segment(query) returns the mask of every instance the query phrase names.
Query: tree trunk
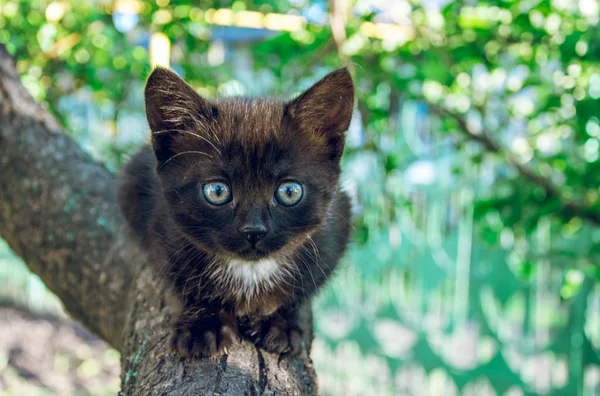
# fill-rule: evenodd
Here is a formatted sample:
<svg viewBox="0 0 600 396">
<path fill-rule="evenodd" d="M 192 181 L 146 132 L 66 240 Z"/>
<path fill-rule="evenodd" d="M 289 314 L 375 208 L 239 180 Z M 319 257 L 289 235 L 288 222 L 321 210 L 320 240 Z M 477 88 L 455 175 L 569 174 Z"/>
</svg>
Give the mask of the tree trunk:
<svg viewBox="0 0 600 396">
<path fill-rule="evenodd" d="M 70 314 L 122 353 L 122 395 L 317 395 L 315 372 L 309 356 L 310 338 L 305 341 L 306 347 L 299 356 L 278 361 L 278 357 L 260 350 L 244 341 L 219 358 L 188 362 L 182 361 L 170 351 L 168 340 L 172 323 L 179 309 L 177 300 L 163 280 L 148 266 L 145 254 L 128 241 L 116 201 L 115 176 L 83 152 L 41 105 L 36 103 L 21 84 L 10 55 L 0 46 L 0 234 L 10 246 L 62 301 Z M 311 334 L 312 323 L 306 323 L 305 334 Z"/>
</svg>

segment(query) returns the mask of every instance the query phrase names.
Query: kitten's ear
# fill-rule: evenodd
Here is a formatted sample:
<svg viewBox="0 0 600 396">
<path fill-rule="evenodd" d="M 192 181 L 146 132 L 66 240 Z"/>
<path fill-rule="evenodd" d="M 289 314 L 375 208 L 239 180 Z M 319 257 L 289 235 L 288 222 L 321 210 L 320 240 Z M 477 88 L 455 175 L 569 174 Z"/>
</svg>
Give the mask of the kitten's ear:
<svg viewBox="0 0 600 396">
<path fill-rule="evenodd" d="M 332 159 L 340 159 L 344 146 L 344 134 L 349 127 L 351 121 L 354 102 L 354 87 L 352 78 L 347 68 L 343 68 L 330 73 L 286 106 L 287 115 L 303 129 L 315 134 L 321 134 L 326 138 L 330 149 L 330 155 Z"/>
<path fill-rule="evenodd" d="M 216 109 L 206 100 L 197 93 L 174 72 L 164 68 L 158 67 L 152 72 L 147 81 L 145 91 L 145 102 L 147 119 L 152 133 L 152 141 L 156 156 L 159 162 L 166 160 L 173 154 L 175 140 L 183 136 L 184 132 L 192 130 L 201 132 L 216 114 Z"/>
</svg>

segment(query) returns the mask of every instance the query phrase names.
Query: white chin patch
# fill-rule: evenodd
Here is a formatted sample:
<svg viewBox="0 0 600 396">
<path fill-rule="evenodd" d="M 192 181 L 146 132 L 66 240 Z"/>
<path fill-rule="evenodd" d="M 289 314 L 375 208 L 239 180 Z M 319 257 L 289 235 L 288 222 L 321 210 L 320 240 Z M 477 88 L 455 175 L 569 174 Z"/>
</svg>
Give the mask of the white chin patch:
<svg viewBox="0 0 600 396">
<path fill-rule="evenodd" d="M 265 291 L 272 290 L 283 278 L 287 271 L 279 262 L 271 258 L 266 258 L 256 261 L 249 261 L 241 259 L 231 259 L 223 264 L 223 270 L 222 275 L 231 286 L 235 288 L 235 292 L 240 297 L 250 297 L 255 295 L 260 291 Z"/>
</svg>

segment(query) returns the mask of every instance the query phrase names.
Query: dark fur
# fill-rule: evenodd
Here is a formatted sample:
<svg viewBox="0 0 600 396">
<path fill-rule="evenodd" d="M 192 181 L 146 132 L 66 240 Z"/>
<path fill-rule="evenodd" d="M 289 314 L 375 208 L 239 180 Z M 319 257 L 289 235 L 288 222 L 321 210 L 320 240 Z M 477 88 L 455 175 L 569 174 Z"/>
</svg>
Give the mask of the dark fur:
<svg viewBox="0 0 600 396">
<path fill-rule="evenodd" d="M 278 353 L 297 352 L 301 337 L 299 309 L 331 275 L 347 245 L 350 231 L 350 209 L 348 197 L 338 187 L 345 132 L 350 124 L 353 101 L 353 83 L 346 69 L 333 72 L 295 100 L 288 102 L 263 99 L 235 98 L 208 102 L 169 70 L 158 68 L 149 77 L 146 89 L 146 109 L 152 133 L 152 146 L 145 147 L 128 162 L 123 171 L 119 193 L 121 208 L 141 246 L 147 250 L 158 271 L 168 277 L 181 297 L 184 307 L 176 325 L 174 345 L 183 356 L 201 357 L 219 353 L 241 335 L 268 351 Z M 252 295 L 240 295 L 240 281 L 221 274 L 229 260 L 238 259 L 253 262 L 271 256 L 287 270 L 276 282 L 261 284 Z M 223 206 L 214 207 L 203 199 L 202 184 L 216 179 L 227 181 L 233 193 L 233 201 Z M 286 208 L 272 200 L 278 183 L 284 180 L 296 180 L 304 186 L 304 196 L 297 205 Z M 259 222 L 270 230 L 253 246 L 238 230 L 245 225 Z"/>
</svg>

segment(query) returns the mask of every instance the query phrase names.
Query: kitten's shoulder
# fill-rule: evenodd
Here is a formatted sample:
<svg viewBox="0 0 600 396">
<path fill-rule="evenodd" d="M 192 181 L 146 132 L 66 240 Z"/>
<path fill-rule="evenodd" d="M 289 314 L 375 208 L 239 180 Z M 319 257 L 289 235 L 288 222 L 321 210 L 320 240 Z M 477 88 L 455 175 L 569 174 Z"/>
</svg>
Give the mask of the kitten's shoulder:
<svg viewBox="0 0 600 396">
<path fill-rule="evenodd" d="M 133 230 L 137 237 L 144 237 L 148 232 L 151 220 L 157 209 L 159 202 L 161 187 L 156 171 L 156 160 L 151 146 L 146 145 L 132 157 L 125 165 L 120 175 L 118 189 L 118 199 L 121 211 L 124 215 L 129 225 Z"/>
</svg>

